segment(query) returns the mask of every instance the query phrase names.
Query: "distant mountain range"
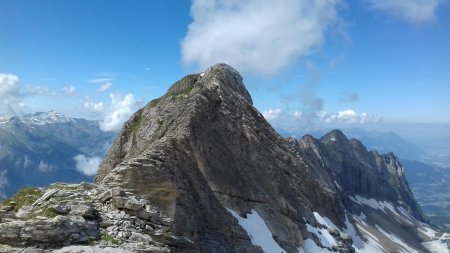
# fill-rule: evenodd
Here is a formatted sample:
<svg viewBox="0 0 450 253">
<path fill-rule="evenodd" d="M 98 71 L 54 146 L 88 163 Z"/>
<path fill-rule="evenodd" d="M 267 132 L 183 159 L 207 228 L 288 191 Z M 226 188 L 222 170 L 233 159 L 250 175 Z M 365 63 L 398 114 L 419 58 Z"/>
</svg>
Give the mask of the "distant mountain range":
<svg viewBox="0 0 450 253">
<path fill-rule="evenodd" d="M 25 186 L 45 186 L 52 182 L 71 182 L 92 181 L 92 176 L 77 169 L 77 163 L 74 158 L 80 155 L 87 160 L 93 157 L 102 157 L 112 140 L 115 134 L 101 131 L 97 122 L 78 118 L 71 118 L 55 111 L 39 112 L 20 117 L 0 118 L 0 199 L 10 196 Z"/>
</svg>

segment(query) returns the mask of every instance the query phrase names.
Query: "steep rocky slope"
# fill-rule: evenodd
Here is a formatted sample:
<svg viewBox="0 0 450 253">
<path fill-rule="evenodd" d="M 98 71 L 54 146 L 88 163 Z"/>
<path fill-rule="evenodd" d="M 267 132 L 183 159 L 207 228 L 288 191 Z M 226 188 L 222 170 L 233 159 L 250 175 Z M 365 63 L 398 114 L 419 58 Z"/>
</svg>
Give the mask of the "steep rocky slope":
<svg viewBox="0 0 450 253">
<path fill-rule="evenodd" d="M 22 246 L 59 247 L 90 242 L 97 251 L 111 249 L 152 252 L 356 252 L 427 252 L 421 241 L 437 238 L 437 234 L 421 221 L 421 214 L 404 177 L 401 165 L 393 154 L 381 155 L 375 152 L 368 152 L 360 142 L 348 139 L 339 131 L 333 131 L 319 140 L 306 136 L 301 140 L 281 138 L 255 108 L 238 72 L 228 65 L 218 64 L 199 74 L 190 75 L 175 83 L 163 97 L 152 101 L 133 115 L 123 128 L 101 164 L 94 184 L 75 186 L 70 189 L 44 190 L 45 194 L 28 207 L 17 208 L 10 203 L 3 206 L 4 214 L 0 228 L 7 233 L 0 234 L 0 242 L 17 247 Z M 78 227 L 62 239 L 52 237 L 52 245 L 31 240 L 23 229 L 33 223 L 38 231 L 73 224 Z M 94 215 L 85 215 L 76 207 L 78 203 L 89 210 Z M 49 207 L 56 217 L 43 217 Z M 27 212 L 26 221 L 19 221 L 22 212 Z M 105 240 L 105 234 L 117 243 L 112 244 Z M 87 246 L 80 247 L 74 250 L 89 250 Z M 80 196 L 89 196 L 80 200 Z"/>
</svg>

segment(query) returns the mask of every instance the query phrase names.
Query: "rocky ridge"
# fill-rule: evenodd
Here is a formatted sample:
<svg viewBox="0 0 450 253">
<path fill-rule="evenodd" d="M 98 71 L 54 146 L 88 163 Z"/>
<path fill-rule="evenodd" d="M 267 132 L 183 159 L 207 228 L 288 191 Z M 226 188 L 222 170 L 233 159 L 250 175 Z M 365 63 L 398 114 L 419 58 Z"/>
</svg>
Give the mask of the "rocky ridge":
<svg viewBox="0 0 450 253">
<path fill-rule="evenodd" d="M 137 195 L 129 193 L 118 187 L 108 188 L 90 183 L 74 184 L 64 184 L 59 183 L 50 185 L 47 189 L 36 190 L 32 204 L 16 207 L 17 203 L 12 201 L 7 202 L 0 211 L 0 216 L 2 220 L 0 224 L 0 244 L 5 244 L 12 247 L 4 247 L 2 252 L 15 252 L 22 248 L 27 248 L 33 252 L 53 252 L 53 249 L 61 248 L 58 252 L 76 252 L 77 248 L 66 248 L 71 245 L 85 245 L 96 246 L 97 251 L 109 252 L 115 249 L 125 252 L 170 252 L 169 245 L 180 243 L 190 244 L 188 240 L 171 235 L 167 230 L 168 226 L 172 223 L 171 219 L 165 216 L 147 200 Z M 79 252 L 86 250 L 79 246 Z M 20 197 L 30 197 L 30 195 L 24 195 Z"/>
<path fill-rule="evenodd" d="M 410 191 L 399 162 L 393 154 L 383 155 L 367 151 L 359 141 L 347 139 L 340 131 L 334 131 L 319 140 L 306 136 L 300 140 L 280 137 L 255 108 L 238 72 L 228 65 L 218 64 L 199 74 L 190 75 L 175 83 L 163 97 L 152 101 L 132 116 L 126 123 L 101 164 L 94 184 L 84 184 L 55 192 L 51 187 L 29 207 L 24 206 L 17 210 L 6 204 L 0 225 L 9 237 L 0 237 L 0 242 L 15 247 L 40 247 L 44 252 L 56 248 L 86 252 L 93 249 L 153 252 L 367 252 L 428 252 L 422 241 L 437 238 L 436 232 L 423 223 L 419 209 Z M 59 230 L 67 224 L 77 228 L 73 235 L 56 238 L 49 235 L 52 245 L 35 241 L 24 235 L 31 221 L 39 232 L 48 228 Z M 53 218 L 41 218 L 48 208 L 56 212 Z M 93 244 L 74 249 L 72 244 Z M 46 222 L 42 228 L 38 226 L 42 220 Z M 59 199 L 60 194 L 66 196 L 67 200 Z M 55 203 L 66 203 L 60 207 Z"/>
</svg>

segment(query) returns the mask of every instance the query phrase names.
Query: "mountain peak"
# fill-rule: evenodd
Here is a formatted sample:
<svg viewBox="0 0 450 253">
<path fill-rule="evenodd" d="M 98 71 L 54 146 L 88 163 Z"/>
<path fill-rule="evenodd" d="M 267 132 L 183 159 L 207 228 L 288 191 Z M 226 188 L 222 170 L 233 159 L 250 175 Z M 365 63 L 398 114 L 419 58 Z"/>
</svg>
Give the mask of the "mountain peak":
<svg viewBox="0 0 450 253">
<path fill-rule="evenodd" d="M 219 63 L 214 65 L 207 69 L 204 73 L 200 74 L 202 76 L 202 80 L 209 83 L 213 85 L 219 85 L 223 88 L 229 89 L 235 92 L 246 99 L 246 100 L 252 104 L 252 100 L 250 95 L 243 83 L 243 79 L 239 72 L 231 66 L 224 63 Z"/>
<path fill-rule="evenodd" d="M 32 125 L 43 125 L 51 123 L 66 123 L 72 121 L 72 118 L 68 117 L 61 113 L 54 110 L 50 110 L 52 111 L 44 112 L 38 112 L 27 114 L 25 115 L 21 118 L 24 123 Z"/>
<path fill-rule="evenodd" d="M 348 139 L 347 138 L 341 130 L 335 129 L 322 137 L 320 140 L 326 144 L 335 143 L 338 145 L 345 144 L 343 143 L 348 143 Z"/>
<path fill-rule="evenodd" d="M 299 246 L 305 246 L 305 240 L 314 243 L 314 239 L 329 231 L 325 230 L 312 234 L 323 221 L 320 215 L 326 217 L 337 229 L 352 226 L 347 215 L 358 207 L 367 214 L 367 225 L 379 215 L 389 218 L 382 210 L 370 217 L 372 210 L 353 203 L 357 196 L 375 198 L 380 201 L 386 200 L 400 208 L 410 211 L 408 215 L 418 217 L 408 186 L 400 176 L 385 176 L 382 172 L 397 168 L 397 164 L 379 157 L 372 156 L 363 148 L 355 150 L 345 135 L 339 130 L 331 131 L 319 141 L 307 135 L 301 141 L 291 138 L 282 138 L 255 108 L 239 73 L 227 64 L 216 64 L 202 73 L 189 75 L 176 82 L 163 97 L 154 100 L 138 111 L 127 121 L 99 167 L 95 182 L 105 187 L 122 187 L 124 191 L 140 195 L 174 222 L 168 228 L 173 234 L 192 242 L 193 251 L 178 243 L 176 252 L 212 252 L 218 244 L 222 250 L 216 252 L 257 252 L 249 239 L 253 236 L 236 222 L 256 217 L 267 226 L 267 235 L 286 252 L 298 252 Z M 347 240 L 336 233 L 334 245 L 324 246 L 330 248 L 336 247 L 337 252 L 352 252 L 351 240 Z M 112 203 L 119 203 L 122 197 L 118 196 Z M 389 178 L 395 179 L 395 184 L 389 184 Z M 360 237 L 355 234 L 354 239 L 360 241 Z M 391 217 L 390 222 L 399 223 Z M 316 240 L 321 246 L 325 244 Z"/>
</svg>

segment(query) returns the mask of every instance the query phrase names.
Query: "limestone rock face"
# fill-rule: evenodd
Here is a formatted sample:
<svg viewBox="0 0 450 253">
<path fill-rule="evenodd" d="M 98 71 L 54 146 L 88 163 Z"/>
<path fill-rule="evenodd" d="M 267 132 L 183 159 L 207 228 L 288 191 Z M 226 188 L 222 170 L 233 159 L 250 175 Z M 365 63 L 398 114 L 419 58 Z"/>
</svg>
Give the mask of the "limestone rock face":
<svg viewBox="0 0 450 253">
<path fill-rule="evenodd" d="M 0 213 L 0 245 L 4 244 L 15 247 L 9 251 L 0 249 L 1 252 L 21 252 L 25 248 L 31 252 L 48 252 L 54 249 L 63 248 L 72 245 L 91 245 L 95 250 L 84 249 L 88 252 L 169 252 L 168 242 L 176 243 L 184 238 L 174 237 L 168 230 L 172 220 L 164 215 L 155 207 L 150 205 L 148 201 L 140 196 L 126 192 L 119 188 L 108 188 L 88 183 L 83 183 L 79 185 L 54 184 L 44 191 L 43 196 L 35 201 L 29 206 L 24 206 L 17 210 Z M 143 205 L 124 205 L 116 208 L 113 200 L 116 196 L 107 200 L 102 197 L 106 194 L 114 194 L 120 191 L 124 203 L 134 203 L 138 200 Z M 69 251 L 61 250 L 61 252 L 77 252 L 73 247 Z M 84 252 L 82 247 L 78 252 Z"/>
<path fill-rule="evenodd" d="M 208 69 L 204 74 L 190 75 L 175 83 L 165 96 L 148 104 L 128 121 L 102 163 L 96 179 L 97 183 L 120 186 L 129 191 L 138 193 L 152 201 L 174 220 L 172 228 L 174 232 L 189 237 L 197 246 L 200 251 L 219 245 L 216 250 L 226 252 L 247 252 L 255 250 L 245 232 L 235 222 L 225 208 L 235 210 L 242 215 L 252 209 L 262 216 L 277 242 L 289 251 L 294 251 L 303 244 L 302 230 L 305 222 L 304 218 L 311 223 L 315 223 L 311 210 L 320 210 L 336 221 L 345 219 L 342 203 L 337 193 L 315 178 L 312 173 L 284 139 L 278 135 L 255 108 L 238 72 L 226 64 L 218 64 Z"/>
</svg>

